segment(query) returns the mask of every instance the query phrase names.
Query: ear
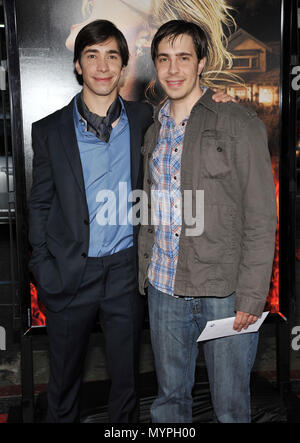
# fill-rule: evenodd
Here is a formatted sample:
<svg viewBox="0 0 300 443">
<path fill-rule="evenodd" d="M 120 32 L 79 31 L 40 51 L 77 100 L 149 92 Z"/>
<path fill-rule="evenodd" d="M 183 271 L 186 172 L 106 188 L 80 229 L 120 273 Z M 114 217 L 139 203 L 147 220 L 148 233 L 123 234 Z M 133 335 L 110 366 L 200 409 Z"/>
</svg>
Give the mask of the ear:
<svg viewBox="0 0 300 443">
<path fill-rule="evenodd" d="M 207 60 L 206 57 L 204 57 L 199 61 L 198 66 L 198 73 L 199 77 L 202 72 L 205 66 Z"/>
<path fill-rule="evenodd" d="M 126 66 L 122 66 L 120 74 L 121 77 L 124 76 L 126 70 Z"/>
<path fill-rule="evenodd" d="M 78 74 L 81 75 L 82 75 L 82 70 L 80 64 L 78 60 L 76 60 L 75 64 L 75 68 Z"/>
</svg>

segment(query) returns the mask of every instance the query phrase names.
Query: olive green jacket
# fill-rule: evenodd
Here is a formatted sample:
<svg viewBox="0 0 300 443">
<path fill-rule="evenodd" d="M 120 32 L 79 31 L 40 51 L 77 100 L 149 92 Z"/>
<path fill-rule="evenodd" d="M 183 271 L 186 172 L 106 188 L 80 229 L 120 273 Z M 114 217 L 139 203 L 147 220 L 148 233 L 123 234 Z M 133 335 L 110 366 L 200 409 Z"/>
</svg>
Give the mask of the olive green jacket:
<svg viewBox="0 0 300 443">
<path fill-rule="evenodd" d="M 212 91 L 208 89 L 192 109 L 185 131 L 181 166 L 182 218 L 182 226 L 179 244 L 179 253 L 175 281 L 174 294 L 192 297 L 202 296 L 217 297 L 225 297 L 236 291 L 236 310 L 260 316 L 263 311 L 269 289 L 275 246 L 275 237 L 277 221 L 275 189 L 265 127 L 253 112 L 236 103 L 217 103 L 212 100 Z M 143 295 L 148 284 L 147 277 L 155 236 L 155 227 L 151 218 L 151 180 L 149 164 L 158 139 L 160 124 L 157 118 L 157 110 L 154 122 L 147 131 L 143 147 L 144 163 L 144 186 L 147 196 L 144 202 L 143 220 L 139 235 L 139 289 Z M 185 216 L 191 206 L 189 199 L 192 194 L 193 215 L 198 215 L 198 219 L 191 226 L 191 217 Z M 201 199 L 195 190 L 204 191 L 204 211 L 201 212 Z"/>
</svg>

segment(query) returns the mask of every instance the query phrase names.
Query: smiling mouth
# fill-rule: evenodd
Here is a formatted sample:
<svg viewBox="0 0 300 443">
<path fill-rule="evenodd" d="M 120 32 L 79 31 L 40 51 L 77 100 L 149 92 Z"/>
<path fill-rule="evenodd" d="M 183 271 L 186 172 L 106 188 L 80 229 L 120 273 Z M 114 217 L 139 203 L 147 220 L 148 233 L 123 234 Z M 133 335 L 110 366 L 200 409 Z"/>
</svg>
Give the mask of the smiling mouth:
<svg viewBox="0 0 300 443">
<path fill-rule="evenodd" d="M 169 87 L 173 87 L 175 88 L 179 87 L 183 84 L 184 80 L 167 80 L 166 82 Z"/>
<path fill-rule="evenodd" d="M 111 77 L 104 78 L 100 78 L 94 77 L 94 80 L 97 82 L 103 82 L 101 83 L 109 82 L 111 79 Z"/>
</svg>

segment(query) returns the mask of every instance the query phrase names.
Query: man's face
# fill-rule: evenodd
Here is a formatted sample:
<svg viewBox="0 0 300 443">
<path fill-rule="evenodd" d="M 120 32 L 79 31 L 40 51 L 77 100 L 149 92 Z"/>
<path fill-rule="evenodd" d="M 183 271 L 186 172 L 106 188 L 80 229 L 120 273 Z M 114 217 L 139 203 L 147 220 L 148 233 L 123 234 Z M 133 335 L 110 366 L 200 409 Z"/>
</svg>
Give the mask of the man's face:
<svg viewBox="0 0 300 443">
<path fill-rule="evenodd" d="M 103 42 L 85 47 L 81 54 L 80 63 L 77 59 L 75 66 L 78 74 L 83 76 L 83 88 L 87 93 L 98 96 L 107 96 L 116 94 L 120 78 L 126 68 L 122 64 L 121 56 L 116 39 L 113 37 Z"/>
<path fill-rule="evenodd" d="M 170 99 L 183 101 L 191 99 L 198 99 L 201 94 L 199 76 L 203 69 L 205 64 L 205 57 L 199 63 L 193 41 L 191 36 L 183 34 L 172 40 L 165 38 L 159 43 L 155 65 L 158 79 L 162 87 Z"/>
</svg>

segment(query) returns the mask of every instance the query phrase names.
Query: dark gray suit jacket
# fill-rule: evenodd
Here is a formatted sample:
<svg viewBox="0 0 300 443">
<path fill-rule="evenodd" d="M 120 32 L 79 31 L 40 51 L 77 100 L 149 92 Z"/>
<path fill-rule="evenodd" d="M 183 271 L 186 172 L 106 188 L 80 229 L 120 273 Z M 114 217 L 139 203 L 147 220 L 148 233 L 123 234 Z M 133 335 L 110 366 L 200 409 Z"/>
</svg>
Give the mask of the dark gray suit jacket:
<svg viewBox="0 0 300 443">
<path fill-rule="evenodd" d="M 89 245 L 89 214 L 86 199 L 82 166 L 76 136 L 73 118 L 73 99 L 70 104 L 37 122 L 32 125 L 32 144 L 34 153 L 33 162 L 33 180 L 29 203 L 29 240 L 33 250 L 29 266 L 37 282 L 39 296 L 47 308 L 55 312 L 62 310 L 72 299 L 80 286 L 86 263 Z M 131 180 L 132 190 L 142 189 L 143 168 L 141 158 L 141 148 L 145 131 L 152 122 L 152 107 L 148 104 L 124 101 L 130 128 L 131 172 Z M 137 241 L 138 227 L 134 226 L 134 245 Z"/>
</svg>

